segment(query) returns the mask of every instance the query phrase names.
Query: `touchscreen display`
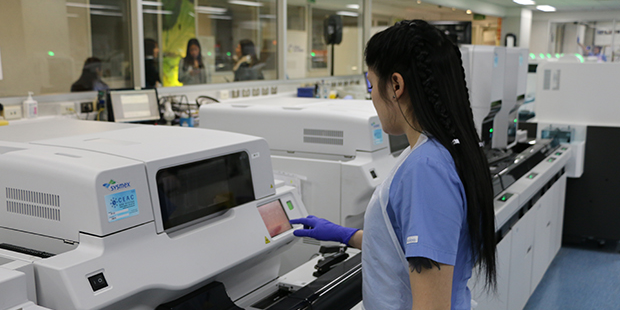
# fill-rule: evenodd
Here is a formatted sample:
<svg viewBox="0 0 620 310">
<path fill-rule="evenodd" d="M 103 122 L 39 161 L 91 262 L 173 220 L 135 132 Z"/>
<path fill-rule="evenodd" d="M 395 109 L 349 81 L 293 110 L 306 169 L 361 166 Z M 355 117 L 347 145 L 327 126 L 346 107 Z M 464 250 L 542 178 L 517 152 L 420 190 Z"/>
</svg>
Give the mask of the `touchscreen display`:
<svg viewBox="0 0 620 310">
<path fill-rule="evenodd" d="M 274 237 L 292 228 L 287 215 L 284 210 L 280 200 L 276 200 L 258 207 L 258 210 L 268 230 L 271 237 Z"/>
</svg>

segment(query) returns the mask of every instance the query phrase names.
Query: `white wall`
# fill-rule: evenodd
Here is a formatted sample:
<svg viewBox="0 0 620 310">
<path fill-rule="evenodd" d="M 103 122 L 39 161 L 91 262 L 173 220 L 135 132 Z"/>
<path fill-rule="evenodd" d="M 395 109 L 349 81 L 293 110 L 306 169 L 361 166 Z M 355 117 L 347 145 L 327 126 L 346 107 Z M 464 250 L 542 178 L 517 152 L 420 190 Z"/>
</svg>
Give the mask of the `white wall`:
<svg viewBox="0 0 620 310">
<path fill-rule="evenodd" d="M 507 34 L 511 33 L 517 36 L 517 40 L 514 45 L 518 46 L 521 38 L 520 25 L 521 21 L 520 10 L 510 10 L 508 15 L 502 19 L 501 36 L 501 43 L 500 41 L 501 46 L 505 46 L 505 39 Z"/>
<path fill-rule="evenodd" d="M 573 24 L 565 24 L 564 35 L 564 41 L 562 47 L 562 53 L 581 53 L 583 52 L 577 43 L 577 38 L 582 31 L 579 30 L 582 30 L 584 26 Z M 583 42 L 584 38 L 580 37 L 581 42 Z"/>
<path fill-rule="evenodd" d="M 520 38 L 518 38 L 518 46 L 524 48 L 529 48 L 530 46 L 531 33 L 532 23 L 532 11 L 528 9 L 521 9 L 521 13 L 520 18 L 521 18 L 520 27 Z"/>
<path fill-rule="evenodd" d="M 526 48 L 529 48 L 530 44 L 530 40 L 532 24 L 532 11 L 528 9 L 522 9 L 512 9 L 508 10 L 507 16 L 502 19 L 502 40 L 501 45 L 504 45 L 506 34 L 511 33 L 517 35 L 517 42 L 515 42 L 515 46 Z"/>
<path fill-rule="evenodd" d="M 547 54 L 550 40 L 549 35 L 549 21 L 545 20 L 533 20 L 531 28 L 530 47 L 530 52 L 537 55 L 541 53 Z"/>
</svg>

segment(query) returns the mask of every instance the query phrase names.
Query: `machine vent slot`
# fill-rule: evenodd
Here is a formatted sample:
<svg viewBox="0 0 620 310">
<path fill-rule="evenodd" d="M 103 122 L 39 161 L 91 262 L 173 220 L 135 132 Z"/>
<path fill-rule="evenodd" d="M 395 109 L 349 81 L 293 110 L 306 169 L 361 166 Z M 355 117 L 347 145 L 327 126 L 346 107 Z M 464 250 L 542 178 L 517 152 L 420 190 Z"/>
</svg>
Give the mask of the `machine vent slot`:
<svg viewBox="0 0 620 310">
<path fill-rule="evenodd" d="M 304 143 L 312 143 L 334 145 L 342 145 L 344 144 L 343 140 L 344 132 L 342 131 L 331 130 L 313 129 L 304 129 Z"/>
<path fill-rule="evenodd" d="M 15 200 L 32 203 L 47 205 L 47 206 L 60 207 L 60 199 L 59 195 L 49 194 L 45 193 L 26 190 L 9 188 L 6 188 L 6 198 L 8 199 Z"/>
<path fill-rule="evenodd" d="M 344 132 L 342 131 L 329 130 L 313 129 L 304 129 L 304 136 L 315 136 L 330 137 L 343 138 Z"/>
<path fill-rule="evenodd" d="M 13 188 L 6 188 L 7 208 L 7 212 L 42 218 L 51 220 L 60 221 L 60 197 L 57 195 Z"/>
<path fill-rule="evenodd" d="M 337 145 L 343 145 L 343 139 L 324 138 L 316 137 L 304 137 L 304 143 L 316 143 L 320 144 Z"/>
<path fill-rule="evenodd" d="M 60 221 L 60 209 L 53 208 L 42 206 L 24 203 L 19 202 L 7 201 L 7 211 L 9 212 L 36 217 L 53 220 Z"/>
</svg>

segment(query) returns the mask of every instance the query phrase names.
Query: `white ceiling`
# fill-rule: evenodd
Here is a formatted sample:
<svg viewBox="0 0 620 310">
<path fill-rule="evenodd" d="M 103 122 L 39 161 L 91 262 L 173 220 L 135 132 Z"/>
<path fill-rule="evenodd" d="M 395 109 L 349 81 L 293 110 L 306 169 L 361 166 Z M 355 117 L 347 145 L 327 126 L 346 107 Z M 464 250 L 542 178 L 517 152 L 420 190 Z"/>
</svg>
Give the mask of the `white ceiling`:
<svg viewBox="0 0 620 310">
<path fill-rule="evenodd" d="M 537 5 L 550 5 L 556 7 L 558 12 L 565 11 L 593 11 L 616 10 L 620 10 L 620 0 L 534 0 Z M 511 0 L 478 0 L 485 2 L 494 4 L 509 8 L 514 8 L 523 7 L 523 6 L 515 3 Z M 530 8 L 535 9 L 535 6 L 524 6 Z"/>
</svg>

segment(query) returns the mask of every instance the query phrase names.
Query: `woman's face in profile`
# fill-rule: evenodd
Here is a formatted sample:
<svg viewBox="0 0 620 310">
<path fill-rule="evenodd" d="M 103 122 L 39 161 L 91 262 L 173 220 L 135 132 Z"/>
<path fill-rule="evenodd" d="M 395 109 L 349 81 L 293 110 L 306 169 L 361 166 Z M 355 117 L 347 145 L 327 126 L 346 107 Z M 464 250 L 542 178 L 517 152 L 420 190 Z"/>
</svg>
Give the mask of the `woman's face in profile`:
<svg viewBox="0 0 620 310">
<path fill-rule="evenodd" d="M 242 55 L 241 46 L 239 43 L 236 47 L 235 51 L 237 56 L 237 57 L 241 57 Z"/>
<path fill-rule="evenodd" d="M 153 58 L 157 58 L 158 56 L 159 49 L 157 45 L 156 44 L 153 50 Z"/>
<path fill-rule="evenodd" d="M 196 45 L 191 45 L 189 51 L 191 56 L 195 59 L 197 59 L 200 52 L 200 48 Z"/>
</svg>

